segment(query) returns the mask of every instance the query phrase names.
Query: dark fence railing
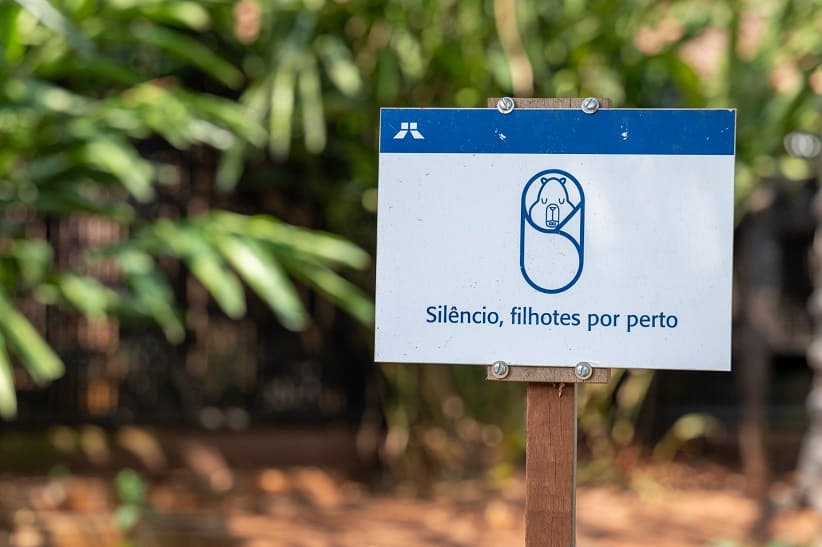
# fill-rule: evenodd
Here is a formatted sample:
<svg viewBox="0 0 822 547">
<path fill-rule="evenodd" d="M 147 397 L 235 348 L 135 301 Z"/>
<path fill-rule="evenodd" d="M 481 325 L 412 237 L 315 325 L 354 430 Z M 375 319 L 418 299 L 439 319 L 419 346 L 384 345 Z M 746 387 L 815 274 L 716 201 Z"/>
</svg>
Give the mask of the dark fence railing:
<svg viewBox="0 0 822 547">
<path fill-rule="evenodd" d="M 357 422 L 364 409 L 365 388 L 370 368 L 368 331 L 355 325 L 352 319 L 302 287 L 303 298 L 315 319 L 307 330 L 296 334 L 282 328 L 267 307 L 247 290 L 248 312 L 244 320 L 231 321 L 216 308 L 206 291 L 181 264 L 162 260 L 178 302 L 186 313 L 187 337 L 179 347 L 166 342 L 161 332 L 150 324 L 127 324 L 112 318 L 95 321 L 24 298 L 17 304 L 65 361 L 66 376 L 45 387 L 36 386 L 21 369 L 17 369 L 18 409 L 17 426 L 79 422 L 201 425 L 205 427 L 239 429 L 255 423 L 302 424 L 334 421 Z M 264 189 L 227 197 L 216 193 L 212 179 L 214 155 L 202 148 L 178 156 L 179 184 L 158 188 L 159 198 L 149 204 L 133 204 L 138 214 L 146 218 L 191 216 L 215 206 L 245 212 L 260 212 L 260 205 L 273 202 Z M 32 237 L 45 237 L 53 246 L 57 266 L 95 276 L 106 284 L 118 285 L 118 272 L 108 263 L 86 266 L 82 260 L 83 251 L 116 243 L 124 237 L 121 226 L 104 218 L 79 214 L 71 217 L 2 219 L 22 225 Z M 295 204 L 279 212 L 292 211 L 301 224 L 311 224 L 310 204 Z M 167 149 L 163 161 L 169 162 Z"/>
</svg>

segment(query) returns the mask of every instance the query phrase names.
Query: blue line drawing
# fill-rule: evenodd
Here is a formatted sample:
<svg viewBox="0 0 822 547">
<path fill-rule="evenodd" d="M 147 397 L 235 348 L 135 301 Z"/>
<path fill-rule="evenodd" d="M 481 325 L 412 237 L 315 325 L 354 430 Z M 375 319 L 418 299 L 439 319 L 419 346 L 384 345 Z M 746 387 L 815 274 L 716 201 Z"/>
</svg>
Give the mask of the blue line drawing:
<svg viewBox="0 0 822 547">
<path fill-rule="evenodd" d="M 572 174 L 558 169 L 548 169 L 535 174 L 524 186 L 521 201 L 520 268 L 525 281 L 537 291 L 549 294 L 560 293 L 574 286 L 582 274 L 584 259 L 584 230 L 585 198 L 581 185 Z"/>
</svg>

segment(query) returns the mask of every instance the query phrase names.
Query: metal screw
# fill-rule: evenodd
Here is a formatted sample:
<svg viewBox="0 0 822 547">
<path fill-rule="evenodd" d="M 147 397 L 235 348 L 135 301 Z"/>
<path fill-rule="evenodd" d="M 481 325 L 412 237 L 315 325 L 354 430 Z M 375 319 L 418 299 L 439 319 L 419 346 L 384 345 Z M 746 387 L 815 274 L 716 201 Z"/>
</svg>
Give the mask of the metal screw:
<svg viewBox="0 0 822 547">
<path fill-rule="evenodd" d="M 588 97 L 583 99 L 581 103 L 581 109 L 584 113 L 588 114 L 592 114 L 598 111 L 600 107 L 600 104 L 597 98 L 593 97 Z"/>
<path fill-rule="evenodd" d="M 492 373 L 495 378 L 500 379 L 506 378 L 510 371 L 510 367 L 506 362 L 502 361 L 495 361 L 492 366 Z"/>
<path fill-rule="evenodd" d="M 505 114 L 509 114 L 514 110 L 515 106 L 514 100 L 510 97 L 505 96 L 499 99 L 497 103 L 497 109 L 500 113 Z"/>
<path fill-rule="evenodd" d="M 590 363 L 586 362 L 581 362 L 576 365 L 575 369 L 575 373 L 578 378 L 583 381 L 587 380 L 591 378 L 593 374 L 593 368 Z"/>
</svg>

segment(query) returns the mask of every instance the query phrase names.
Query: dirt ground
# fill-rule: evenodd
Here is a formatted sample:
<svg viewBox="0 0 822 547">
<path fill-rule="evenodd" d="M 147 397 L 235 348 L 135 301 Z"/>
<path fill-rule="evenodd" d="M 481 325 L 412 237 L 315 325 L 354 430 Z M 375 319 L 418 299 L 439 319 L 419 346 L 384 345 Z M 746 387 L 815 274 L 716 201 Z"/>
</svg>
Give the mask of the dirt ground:
<svg viewBox="0 0 822 547">
<path fill-rule="evenodd" d="M 139 525 L 131 532 L 133 546 L 400 547 L 404 546 L 489 547 L 524 545 L 524 481 L 520 475 L 490 484 L 484 481 L 440 482 L 424 497 L 405 484 L 377 490 L 315 468 L 297 468 L 234 472 L 223 469 L 208 478 L 181 471 L 150 481 L 150 496 Z M 585 547 L 688 546 L 737 547 L 758 544 L 744 541 L 758 514 L 758 504 L 743 495 L 744 479 L 722 470 L 668 465 L 634 471 L 624 485 L 581 485 L 577 494 L 577 545 Z M 23 478 L 0 477 L 0 546 L 19 547 L 50 546 L 83 547 L 123 545 L 124 535 L 113 519 L 118 503 L 113 493 L 111 477 L 87 476 Z M 775 513 L 768 534 L 780 547 L 810 545 L 820 523 L 812 511 L 795 509 Z"/>
</svg>

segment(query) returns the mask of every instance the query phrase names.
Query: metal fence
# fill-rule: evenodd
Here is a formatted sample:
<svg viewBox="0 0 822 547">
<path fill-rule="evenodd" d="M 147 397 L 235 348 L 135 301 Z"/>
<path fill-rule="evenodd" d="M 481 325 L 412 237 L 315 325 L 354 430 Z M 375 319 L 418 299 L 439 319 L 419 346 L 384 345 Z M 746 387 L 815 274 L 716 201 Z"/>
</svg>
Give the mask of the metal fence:
<svg viewBox="0 0 822 547">
<path fill-rule="evenodd" d="M 265 305 L 247 290 L 248 315 L 240 321 L 231 321 L 214 306 L 204 288 L 179 264 L 172 261 L 161 263 L 170 278 L 177 300 L 186 311 L 187 337 L 179 347 L 168 343 L 158 329 L 148 324 L 131 324 L 113 319 L 90 321 L 79 315 L 39 304 L 31 299 L 18 302 L 22 310 L 65 360 L 66 376 L 48 386 L 39 388 L 18 368 L 19 412 L 14 424 L 20 426 L 53 423 L 94 423 L 197 424 L 210 428 L 241 429 L 253 423 L 308 423 L 358 420 L 363 410 L 370 359 L 368 335 L 348 317 L 304 288 L 302 296 L 315 320 L 305 332 L 293 333 L 282 328 Z M 216 206 L 244 212 L 257 212 L 274 198 L 254 192 L 226 197 L 215 193 L 212 179 L 214 156 L 202 148 L 169 159 L 167 150 L 161 150 L 165 162 L 177 159 L 179 183 L 158 189 L 161 197 L 148 205 L 133 204 L 140 215 L 147 218 L 192 215 Z M 54 247 L 57 266 L 83 270 L 108 284 L 118 284 L 118 272 L 110 265 L 82 266 L 82 251 L 118 242 L 124 235 L 118 224 L 100 217 L 78 215 L 66 218 L 3 218 L 4 223 L 15 222 L 32 237 L 47 238 Z M 289 209 L 300 215 L 300 204 L 290 204 Z"/>
</svg>

